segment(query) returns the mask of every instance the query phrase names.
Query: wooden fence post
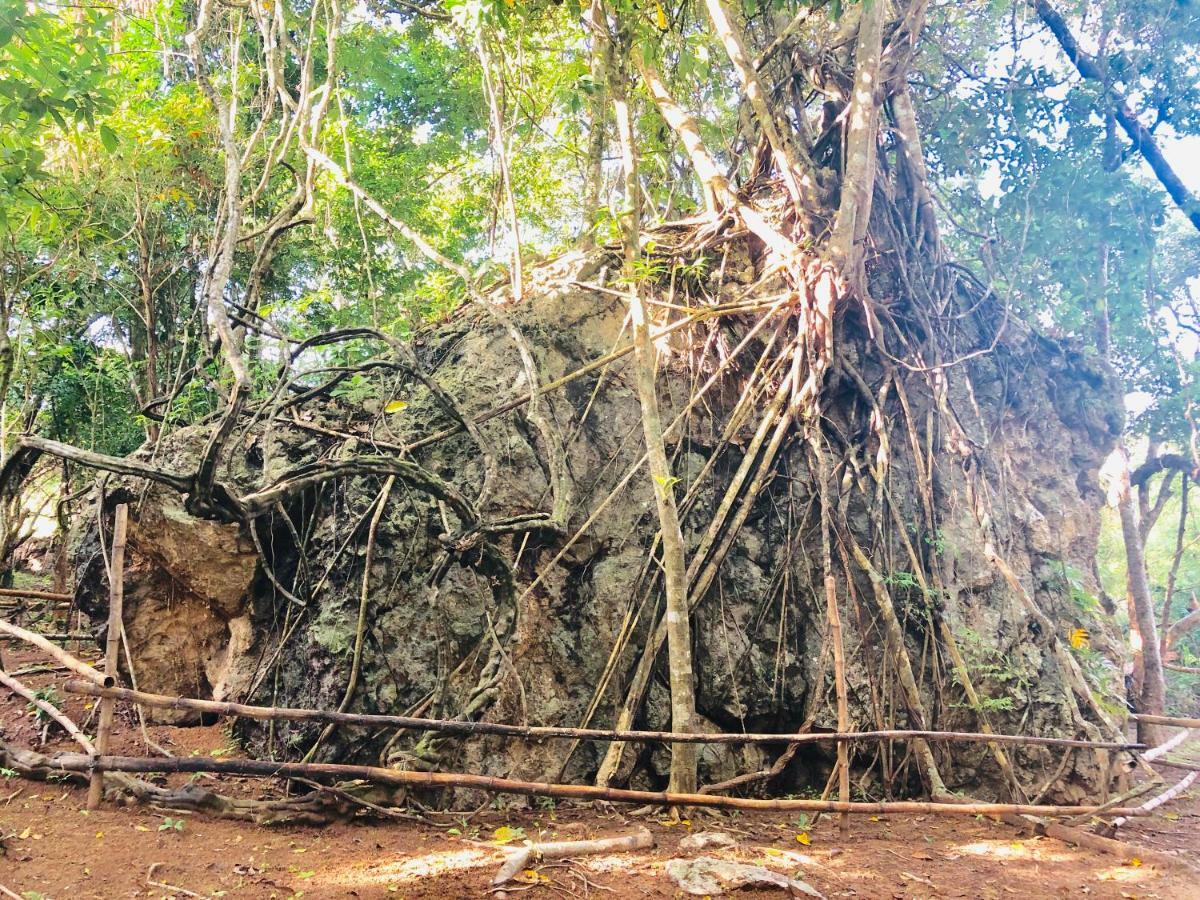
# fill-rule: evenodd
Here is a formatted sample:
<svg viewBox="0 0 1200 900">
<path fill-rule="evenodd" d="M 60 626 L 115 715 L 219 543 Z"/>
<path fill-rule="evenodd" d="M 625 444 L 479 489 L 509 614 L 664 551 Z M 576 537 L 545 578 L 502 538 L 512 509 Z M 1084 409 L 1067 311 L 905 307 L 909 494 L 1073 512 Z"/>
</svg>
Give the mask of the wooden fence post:
<svg viewBox="0 0 1200 900">
<path fill-rule="evenodd" d="M 123 626 L 123 583 L 128 511 L 125 503 L 116 506 L 110 569 L 110 604 L 107 631 L 104 675 L 116 681 L 117 677 L 120 643 Z M 115 700 L 108 698 L 101 698 L 99 720 L 95 744 L 98 757 L 108 753 L 109 739 L 113 721 Z M 103 772 L 93 769 L 90 775 L 87 810 L 97 809 L 103 797 Z"/>
</svg>

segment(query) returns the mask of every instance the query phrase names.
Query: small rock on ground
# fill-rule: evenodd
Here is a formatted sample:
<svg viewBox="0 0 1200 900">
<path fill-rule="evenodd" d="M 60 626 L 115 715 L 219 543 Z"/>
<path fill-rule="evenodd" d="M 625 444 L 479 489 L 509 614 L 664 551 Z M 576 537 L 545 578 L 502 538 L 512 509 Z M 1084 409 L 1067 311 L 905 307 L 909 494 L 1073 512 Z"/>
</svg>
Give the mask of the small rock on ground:
<svg viewBox="0 0 1200 900">
<path fill-rule="evenodd" d="M 692 896 L 719 895 L 727 890 L 747 887 L 777 887 L 786 891 L 792 896 L 804 895 L 823 899 L 823 895 L 808 884 L 762 867 L 708 857 L 700 857 L 693 859 L 671 859 L 665 865 L 666 873 L 682 891 Z"/>
<path fill-rule="evenodd" d="M 727 833 L 714 831 L 705 831 L 688 835 L 680 840 L 678 845 L 679 849 L 689 851 L 716 848 L 731 848 L 737 846 L 737 841 Z"/>
</svg>

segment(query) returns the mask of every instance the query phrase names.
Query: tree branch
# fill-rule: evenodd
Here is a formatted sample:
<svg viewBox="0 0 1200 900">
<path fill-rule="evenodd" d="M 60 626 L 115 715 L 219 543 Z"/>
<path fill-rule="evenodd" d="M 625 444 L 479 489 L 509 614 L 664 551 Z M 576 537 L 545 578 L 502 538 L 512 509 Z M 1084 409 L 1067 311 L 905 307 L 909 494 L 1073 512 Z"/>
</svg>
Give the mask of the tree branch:
<svg viewBox="0 0 1200 900">
<path fill-rule="evenodd" d="M 1187 187 L 1161 153 L 1150 131 L 1138 119 L 1130 107 L 1127 100 L 1113 85 L 1105 63 L 1082 50 L 1063 17 L 1045 0 L 1030 0 L 1030 4 L 1083 77 L 1100 83 L 1102 91 L 1111 105 L 1116 119 L 1178 207 L 1196 228 L 1200 231 L 1200 201 Z"/>
</svg>

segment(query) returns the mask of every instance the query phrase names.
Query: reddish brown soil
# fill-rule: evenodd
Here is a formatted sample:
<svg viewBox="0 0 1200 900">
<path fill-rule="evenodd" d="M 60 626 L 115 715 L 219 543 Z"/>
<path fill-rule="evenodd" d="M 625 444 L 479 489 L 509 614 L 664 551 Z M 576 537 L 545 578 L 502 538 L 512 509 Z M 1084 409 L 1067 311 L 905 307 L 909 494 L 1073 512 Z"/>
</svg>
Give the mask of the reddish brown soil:
<svg viewBox="0 0 1200 900">
<path fill-rule="evenodd" d="M 804 879 L 828 897 L 961 898 L 1047 897 L 1200 898 L 1200 880 L 1179 869 L 1122 863 L 1114 857 L 1017 832 L 1014 828 L 977 817 L 855 817 L 845 839 L 828 816 L 813 824 L 778 815 L 707 816 L 676 824 L 584 808 L 539 808 L 518 813 L 489 811 L 462 821 L 444 814 L 431 821 L 361 821 L 318 828 L 273 828 L 160 811 L 141 806 L 84 811 L 84 788 L 0 778 L 0 884 L 19 897 L 64 900 L 128 897 L 369 897 L 450 898 L 483 896 L 505 852 L 490 841 L 498 827 L 521 828 L 525 837 L 567 840 L 620 834 L 644 821 L 656 836 L 656 849 L 547 864 L 509 891 L 535 897 L 682 897 L 664 873 L 663 862 L 677 855 L 677 841 L 691 830 L 724 830 L 739 840 L 737 849 L 704 852 L 762 865 Z M 1124 839 L 1158 849 L 1183 849 L 1200 864 L 1200 792 L 1196 790 L 1121 831 Z M 228 753 L 230 743 L 220 727 L 187 728 L 151 727 L 152 738 L 178 755 Z M 22 702 L 0 691 L 0 737 L 23 746 L 40 747 L 40 730 Z M 245 797 L 275 796 L 267 782 L 225 778 L 208 783 L 224 793 Z M 112 752 L 141 755 L 145 752 L 134 720 L 122 717 Z M 88 717 L 85 701 L 72 696 L 62 705 L 78 723 Z M 3 645 L 9 671 L 38 660 Z M 31 675 L 21 679 L 34 689 L 64 680 L 60 675 Z M 69 748 L 61 737 L 51 734 L 45 752 Z M 741 891 L 738 896 L 782 896 L 781 892 Z M 167 826 L 167 819 L 183 820 L 182 830 Z"/>
</svg>

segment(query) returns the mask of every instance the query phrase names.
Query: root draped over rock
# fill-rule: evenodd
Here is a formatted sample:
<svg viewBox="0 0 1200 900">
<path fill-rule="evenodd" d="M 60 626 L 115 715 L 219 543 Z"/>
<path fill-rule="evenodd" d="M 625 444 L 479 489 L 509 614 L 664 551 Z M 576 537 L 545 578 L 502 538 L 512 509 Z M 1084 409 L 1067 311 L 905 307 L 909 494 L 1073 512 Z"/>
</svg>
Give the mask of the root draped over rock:
<svg viewBox="0 0 1200 900">
<path fill-rule="evenodd" d="M 1072 599 L 1093 583 L 1100 497 L 1095 476 L 1122 425 L 1109 371 L 1068 344 L 1047 340 L 1009 317 L 998 298 L 956 268 L 941 269 L 934 285 L 916 267 L 872 265 L 869 299 L 851 302 L 816 257 L 785 261 L 747 232 L 678 222 L 642 240 L 662 278 L 647 286 L 660 357 L 658 384 L 687 553 L 700 729 L 790 732 L 838 727 L 828 639 L 828 598 L 840 608 L 849 725 L 855 730 L 914 729 L 1014 732 L 1121 741 L 1114 721 L 1121 649 L 1107 622 Z M 243 409 L 212 470 L 227 517 L 197 519 L 178 475 L 151 477 L 145 453 L 114 469 L 74 545 L 79 599 L 92 614 L 103 613 L 102 528 L 114 503 L 132 503 L 126 626 L 139 685 L 147 691 L 282 706 L 572 727 L 595 722 L 663 731 L 671 718 L 662 673 L 657 521 L 643 463 L 623 295 L 604 281 L 619 261 L 604 248 L 528 269 L 522 303 L 508 305 L 501 321 L 473 305 L 418 335 L 409 356 L 368 330 L 337 334 L 289 358 L 276 393 Z M 263 759 L 296 760 L 316 745 L 316 759 L 528 777 L 547 772 L 654 790 L 668 772 L 664 751 L 636 746 L 605 760 L 603 748 L 545 743 L 514 749 L 491 737 L 418 737 L 403 730 L 337 730 L 318 743 L 319 724 L 238 722 L 238 736 Z M 918 746 L 908 756 L 885 744 L 853 756 L 857 777 L 884 796 L 969 787 L 974 796 L 1048 795 L 1070 803 L 1108 786 L 1109 759 L 1036 747 Z M 777 770 L 775 749 L 707 747 L 700 754 L 702 782 L 783 792 L 825 782 L 835 760 L 832 749 L 796 748 Z M 185 427 L 163 437 L 152 467 L 169 474 L 193 471 L 211 447 L 213 423 Z M 335 391 L 315 373 L 330 347 L 355 352 L 356 394 Z M 1064 640 L 1073 627 L 1087 628 L 1095 653 L 1085 671 Z M 525 413 L 530 359 L 538 371 L 541 428 Z M 386 479 L 395 479 L 386 507 L 376 504 Z M 470 803 L 465 791 L 429 800 Z M 563 522 L 553 500 L 571 497 Z"/>
</svg>

